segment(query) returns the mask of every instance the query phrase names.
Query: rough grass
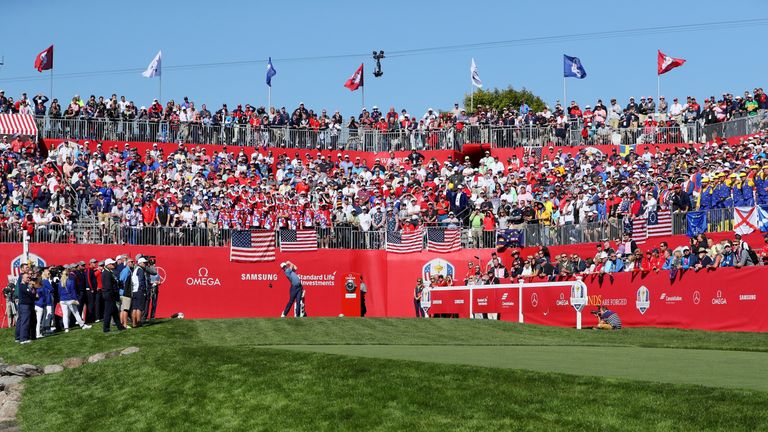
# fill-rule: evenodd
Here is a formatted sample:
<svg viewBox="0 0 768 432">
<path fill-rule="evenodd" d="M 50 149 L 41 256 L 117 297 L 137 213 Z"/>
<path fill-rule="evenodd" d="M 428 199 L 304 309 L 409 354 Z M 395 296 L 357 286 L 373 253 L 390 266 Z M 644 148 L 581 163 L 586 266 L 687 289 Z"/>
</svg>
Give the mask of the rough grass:
<svg viewBox="0 0 768 432">
<path fill-rule="evenodd" d="M 433 345 L 450 351 L 450 345 L 479 345 L 604 346 L 609 362 L 611 346 L 687 348 L 768 351 L 768 338 L 762 334 L 697 332 L 655 329 L 635 329 L 604 333 L 493 322 L 446 320 L 327 319 L 289 320 L 261 319 L 255 320 L 175 321 L 106 336 L 95 329 L 52 337 L 23 346 L 14 344 L 9 330 L 0 331 L 0 353 L 7 361 L 45 364 L 71 357 L 135 345 L 142 349 L 138 354 L 114 359 L 58 374 L 28 380 L 20 413 L 22 430 L 125 430 L 134 431 L 194 430 L 213 431 L 277 430 L 323 431 L 400 430 L 670 430 L 768 430 L 768 393 L 751 390 L 725 389 L 486 367 L 288 351 L 263 345 L 400 345 Z M 668 362 L 678 361 L 674 355 L 668 355 Z"/>
</svg>

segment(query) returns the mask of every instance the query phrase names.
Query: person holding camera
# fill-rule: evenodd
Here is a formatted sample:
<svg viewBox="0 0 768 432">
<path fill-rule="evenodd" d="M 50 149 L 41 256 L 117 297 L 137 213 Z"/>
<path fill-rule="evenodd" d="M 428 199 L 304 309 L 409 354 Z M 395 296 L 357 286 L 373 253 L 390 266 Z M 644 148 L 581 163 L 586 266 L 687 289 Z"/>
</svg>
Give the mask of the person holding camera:
<svg viewBox="0 0 768 432">
<path fill-rule="evenodd" d="M 8 321 L 8 328 L 14 327 L 17 322 L 17 309 L 15 293 L 16 284 L 10 283 L 3 289 L 3 294 L 5 301 L 6 307 L 5 311 L 5 315 Z"/>
<path fill-rule="evenodd" d="M 281 318 L 286 317 L 295 301 L 295 317 L 301 317 L 301 305 L 303 289 L 300 279 L 296 272 L 298 266 L 287 260 L 279 265 L 283 270 L 290 283 L 290 296 L 287 304 L 281 315 Z"/>
<path fill-rule="evenodd" d="M 598 324 L 594 329 L 599 330 L 617 330 L 622 328 L 621 321 L 619 315 L 615 312 L 608 309 L 605 305 L 601 305 L 597 311 L 590 312 L 597 317 L 599 321 Z"/>
</svg>

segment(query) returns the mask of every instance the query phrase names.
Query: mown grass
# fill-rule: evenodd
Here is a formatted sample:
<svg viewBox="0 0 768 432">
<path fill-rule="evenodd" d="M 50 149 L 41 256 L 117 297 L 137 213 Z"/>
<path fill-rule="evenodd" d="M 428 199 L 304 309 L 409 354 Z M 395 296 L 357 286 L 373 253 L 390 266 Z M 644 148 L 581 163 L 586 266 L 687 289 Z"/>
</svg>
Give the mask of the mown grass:
<svg viewBox="0 0 768 432">
<path fill-rule="evenodd" d="M 768 351 L 768 338 L 763 334 L 695 332 L 657 329 L 635 329 L 607 333 L 469 320 L 326 319 L 294 320 L 261 319 L 251 320 L 173 321 L 117 334 L 104 335 L 92 329 L 49 338 L 24 346 L 15 345 L 8 330 L 0 332 L 0 356 L 11 362 L 52 363 L 74 355 L 83 355 L 134 345 L 141 347 L 139 354 L 113 359 L 57 374 L 28 380 L 20 413 L 23 430 L 123 430 L 134 431 L 197 430 L 209 431 L 284 430 L 316 431 L 363 430 L 590 430 L 768 430 L 768 392 L 654 383 L 622 379 L 589 377 L 497 368 L 287 351 L 262 345 L 334 344 L 339 345 L 414 345 L 590 345 L 606 347 L 606 361 L 610 361 L 610 346 L 659 347 Z"/>
</svg>

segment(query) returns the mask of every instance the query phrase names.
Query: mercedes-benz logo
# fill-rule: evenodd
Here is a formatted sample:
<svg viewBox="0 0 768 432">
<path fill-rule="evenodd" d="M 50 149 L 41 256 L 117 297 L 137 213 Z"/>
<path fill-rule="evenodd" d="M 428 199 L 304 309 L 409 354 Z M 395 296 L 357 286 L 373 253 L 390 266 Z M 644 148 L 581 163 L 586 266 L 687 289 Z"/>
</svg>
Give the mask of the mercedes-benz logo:
<svg viewBox="0 0 768 432">
<path fill-rule="evenodd" d="M 701 299 L 701 295 L 699 291 L 694 291 L 693 296 L 693 303 L 697 305 L 700 303 Z"/>
<path fill-rule="evenodd" d="M 537 307 L 539 299 L 538 298 L 538 294 L 536 293 L 532 293 L 531 300 L 531 304 L 533 307 Z"/>
<path fill-rule="evenodd" d="M 156 269 L 160 283 L 164 283 L 166 279 L 167 275 L 167 274 L 164 268 L 159 266 L 157 266 Z"/>
</svg>

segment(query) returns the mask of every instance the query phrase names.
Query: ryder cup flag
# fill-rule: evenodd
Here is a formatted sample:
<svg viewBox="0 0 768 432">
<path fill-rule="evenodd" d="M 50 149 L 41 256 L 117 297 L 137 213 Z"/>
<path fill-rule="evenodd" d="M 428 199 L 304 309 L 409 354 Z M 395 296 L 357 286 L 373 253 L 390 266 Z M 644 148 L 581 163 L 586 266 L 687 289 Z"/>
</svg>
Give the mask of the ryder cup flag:
<svg viewBox="0 0 768 432">
<path fill-rule="evenodd" d="M 142 74 L 143 76 L 148 78 L 157 77 L 161 76 L 161 60 L 162 54 L 160 50 L 148 66 L 146 70 Z"/>
<path fill-rule="evenodd" d="M 586 78 L 587 74 L 579 58 L 577 57 L 572 57 L 567 55 L 563 55 L 564 67 L 564 77 L 574 77 L 580 79 Z"/>
<path fill-rule="evenodd" d="M 421 252 L 423 244 L 423 232 L 421 226 L 417 230 L 408 232 L 396 231 L 391 231 L 387 232 L 386 251 L 394 253 L 406 253 Z"/>
<path fill-rule="evenodd" d="M 674 58 L 662 53 L 659 49 L 658 54 L 657 66 L 658 68 L 658 76 L 665 73 L 675 68 L 683 65 L 687 60 L 680 58 Z"/>
<path fill-rule="evenodd" d="M 734 232 L 737 234 L 744 235 L 752 233 L 754 231 L 758 230 L 759 222 L 759 214 L 758 216 L 759 207 L 734 207 L 734 218 L 733 222 Z"/>
<path fill-rule="evenodd" d="M 230 261 L 237 262 L 253 262 L 274 261 L 276 253 L 275 240 L 275 232 L 271 230 L 238 230 L 232 232 L 232 238 L 230 252 Z"/>
<path fill-rule="evenodd" d="M 478 88 L 482 88 L 482 82 L 479 76 L 478 69 L 475 63 L 474 58 L 472 58 L 471 63 L 471 80 L 473 85 Z"/>
<path fill-rule="evenodd" d="M 353 91 L 357 90 L 359 87 L 364 86 L 364 64 L 361 63 L 359 67 L 355 72 L 352 77 L 351 77 L 345 82 L 344 86 L 350 90 Z"/>
<path fill-rule="evenodd" d="M 273 66 L 271 59 L 271 57 L 269 57 L 267 68 L 266 77 L 266 83 L 270 88 L 271 86 L 271 81 L 272 77 L 276 75 L 277 73 L 276 69 Z"/>
<path fill-rule="evenodd" d="M 768 211 L 759 206 L 755 208 L 758 213 L 758 227 L 761 232 L 768 232 Z"/>
<path fill-rule="evenodd" d="M 316 251 L 318 247 L 317 244 L 317 232 L 313 229 L 305 229 L 293 230 L 283 229 L 279 231 L 280 235 L 280 251 Z"/>
<path fill-rule="evenodd" d="M 44 70 L 49 70 L 53 68 L 53 50 L 54 46 L 52 45 L 37 55 L 35 61 L 34 66 L 40 73 Z"/>
<path fill-rule="evenodd" d="M 458 252 L 461 248 L 461 231 L 455 228 L 427 227 L 427 250 L 434 252 L 439 252 L 443 253 L 452 252 Z"/>
</svg>

